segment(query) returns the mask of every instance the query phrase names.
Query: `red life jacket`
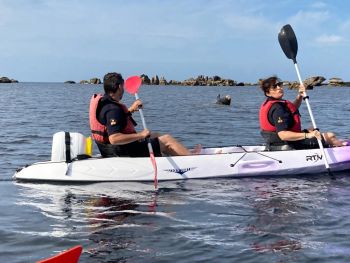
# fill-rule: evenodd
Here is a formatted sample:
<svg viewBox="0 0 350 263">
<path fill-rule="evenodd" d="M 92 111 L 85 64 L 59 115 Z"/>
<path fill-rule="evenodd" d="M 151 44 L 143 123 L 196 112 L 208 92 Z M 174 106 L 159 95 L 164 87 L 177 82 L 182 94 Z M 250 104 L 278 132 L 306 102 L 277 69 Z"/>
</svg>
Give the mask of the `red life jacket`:
<svg viewBox="0 0 350 263">
<path fill-rule="evenodd" d="M 102 94 L 95 94 L 91 97 L 90 104 L 89 115 L 91 134 L 92 132 L 92 138 L 97 141 L 103 143 L 109 143 L 109 138 L 107 131 L 107 127 L 99 122 L 97 118 L 97 114 L 96 113 L 98 105 L 103 96 Z M 127 107 L 123 104 L 115 102 L 111 102 L 122 108 L 124 112 L 126 115 L 126 124 L 124 128 L 122 129 L 121 133 L 126 134 L 136 133 L 132 119 Z"/>
<path fill-rule="evenodd" d="M 291 113 L 293 117 L 294 122 L 293 126 L 288 130 L 296 132 L 301 132 L 301 123 L 300 116 L 298 110 L 293 103 L 287 100 L 271 100 L 267 99 L 261 106 L 259 114 L 260 127 L 262 131 L 276 132 L 276 127 L 269 122 L 268 118 L 268 114 L 271 107 L 274 103 L 285 103 L 285 104 L 287 108 Z"/>
</svg>

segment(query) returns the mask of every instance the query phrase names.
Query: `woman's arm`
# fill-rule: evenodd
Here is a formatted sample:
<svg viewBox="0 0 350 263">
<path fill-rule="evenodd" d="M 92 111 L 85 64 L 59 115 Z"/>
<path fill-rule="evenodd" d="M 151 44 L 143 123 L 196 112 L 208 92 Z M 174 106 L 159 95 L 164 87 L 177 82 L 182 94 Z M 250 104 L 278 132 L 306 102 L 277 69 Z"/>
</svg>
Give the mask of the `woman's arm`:
<svg viewBox="0 0 350 263">
<path fill-rule="evenodd" d="M 315 130 L 308 133 L 302 132 L 283 131 L 281 131 L 277 133 L 281 140 L 286 141 L 295 141 L 312 138 L 315 137 L 318 139 L 321 139 L 321 135 L 319 131 L 317 130 Z"/>
<path fill-rule="evenodd" d="M 302 98 L 303 98 L 301 94 L 299 93 L 293 103 L 297 109 L 298 108 L 299 108 L 302 102 Z"/>
<path fill-rule="evenodd" d="M 298 91 L 298 93 L 296 98 L 294 102 L 293 103 L 297 109 L 298 108 L 299 108 L 302 102 L 303 97 L 306 89 L 304 85 L 302 84 L 300 84 Z"/>
<path fill-rule="evenodd" d="M 296 98 L 294 102 L 293 103 L 297 109 L 298 108 L 299 108 L 302 102 L 303 97 L 306 89 L 304 85 L 302 84 L 300 84 L 298 91 L 298 93 Z"/>
</svg>

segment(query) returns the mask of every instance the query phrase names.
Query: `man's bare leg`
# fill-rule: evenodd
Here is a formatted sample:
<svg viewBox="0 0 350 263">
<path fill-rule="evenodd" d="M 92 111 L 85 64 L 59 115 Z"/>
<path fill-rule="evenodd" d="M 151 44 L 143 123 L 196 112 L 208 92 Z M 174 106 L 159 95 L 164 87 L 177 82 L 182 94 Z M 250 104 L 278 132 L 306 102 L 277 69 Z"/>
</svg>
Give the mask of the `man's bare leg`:
<svg viewBox="0 0 350 263">
<path fill-rule="evenodd" d="M 332 146 L 334 147 L 345 146 L 348 144 L 347 142 L 337 139 L 335 134 L 332 132 L 325 132 L 327 133 L 323 133 L 323 136 L 326 142 Z"/>
<path fill-rule="evenodd" d="M 183 156 L 197 154 L 200 152 L 201 148 L 199 150 L 195 148 L 195 152 L 192 152 L 188 150 L 185 146 L 180 143 L 174 138 L 170 135 L 166 134 L 159 137 L 158 137 L 160 144 L 160 148 L 161 152 L 171 156 Z"/>
</svg>

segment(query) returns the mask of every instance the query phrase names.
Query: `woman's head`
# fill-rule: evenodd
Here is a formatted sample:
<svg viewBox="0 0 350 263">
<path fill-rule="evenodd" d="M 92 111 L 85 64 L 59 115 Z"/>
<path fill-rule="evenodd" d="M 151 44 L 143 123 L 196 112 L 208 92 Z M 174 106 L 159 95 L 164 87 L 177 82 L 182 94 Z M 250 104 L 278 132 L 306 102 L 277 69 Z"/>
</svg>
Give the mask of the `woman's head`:
<svg viewBox="0 0 350 263">
<path fill-rule="evenodd" d="M 277 76 L 274 76 L 261 80 L 260 85 L 260 87 L 264 93 L 264 95 L 268 97 L 272 97 L 276 99 L 280 99 L 282 98 L 284 94 L 283 89 L 283 82 Z"/>
</svg>

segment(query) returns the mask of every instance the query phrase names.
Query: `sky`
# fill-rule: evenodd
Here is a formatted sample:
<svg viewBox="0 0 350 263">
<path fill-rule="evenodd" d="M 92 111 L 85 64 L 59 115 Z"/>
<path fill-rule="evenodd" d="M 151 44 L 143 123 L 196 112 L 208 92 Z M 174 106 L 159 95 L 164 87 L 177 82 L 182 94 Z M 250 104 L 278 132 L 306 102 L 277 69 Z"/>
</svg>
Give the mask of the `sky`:
<svg viewBox="0 0 350 263">
<path fill-rule="evenodd" d="M 212 76 L 216 75 L 242 82 L 256 82 L 260 78 L 277 75 L 284 80 L 298 80 L 292 61 L 286 58 L 279 45 L 277 37 L 282 25 L 291 24 L 297 37 L 299 49 L 297 59 L 302 78 L 319 75 L 326 78 L 339 77 L 346 81 L 350 81 L 350 60 L 347 55 L 350 50 L 350 1 L 336 0 L 323 1 L 279 0 L 117 0 L 0 0 L 0 76 L 6 76 L 24 82 L 60 82 L 72 80 L 77 82 L 94 77 L 102 78 L 106 72 L 120 72 L 125 77 L 133 75 L 163 76 L 168 80 L 183 80 L 200 75 Z"/>
</svg>

